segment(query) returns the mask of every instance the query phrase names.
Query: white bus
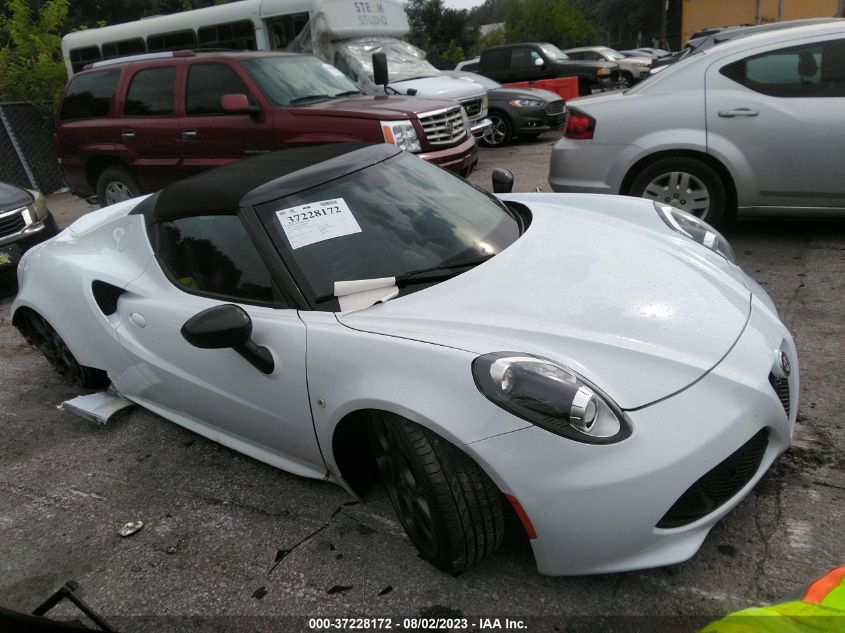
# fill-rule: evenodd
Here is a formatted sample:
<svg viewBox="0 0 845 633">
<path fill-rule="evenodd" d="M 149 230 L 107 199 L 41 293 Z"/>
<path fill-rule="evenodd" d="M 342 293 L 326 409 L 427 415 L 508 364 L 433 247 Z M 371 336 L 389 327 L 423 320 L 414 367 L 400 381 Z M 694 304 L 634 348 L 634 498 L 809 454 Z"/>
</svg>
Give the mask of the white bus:
<svg viewBox="0 0 845 633">
<path fill-rule="evenodd" d="M 465 107 L 474 133 L 479 136 L 488 127 L 486 90 L 478 84 L 443 75 L 425 59 L 424 53 L 401 39 L 410 31 L 403 4 L 398 0 L 241 0 L 236 2 L 167 15 L 150 17 L 133 22 L 73 32 L 62 38 L 62 54 L 70 77 L 88 64 L 106 59 L 151 53 L 189 49 L 286 50 L 315 54 L 351 77 L 366 94 L 374 94 L 385 91 L 396 94 L 414 94 L 424 97 L 458 100 Z M 390 82 L 387 87 L 377 86 L 373 80 L 372 55 L 383 51 L 387 56 Z"/>
</svg>

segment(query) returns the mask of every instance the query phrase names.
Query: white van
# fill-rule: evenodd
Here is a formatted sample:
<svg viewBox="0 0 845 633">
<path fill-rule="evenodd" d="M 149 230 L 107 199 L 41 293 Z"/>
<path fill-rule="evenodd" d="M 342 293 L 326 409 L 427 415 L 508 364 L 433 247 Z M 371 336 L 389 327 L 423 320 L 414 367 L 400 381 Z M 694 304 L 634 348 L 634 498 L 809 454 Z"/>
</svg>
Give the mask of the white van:
<svg viewBox="0 0 845 633">
<path fill-rule="evenodd" d="M 79 71 L 86 65 L 97 61 L 131 55 L 188 49 L 219 48 L 242 50 L 282 50 L 311 53 L 332 64 L 355 81 L 364 93 L 416 94 L 421 97 L 456 100 L 465 107 L 474 134 L 479 137 L 489 125 L 486 90 L 478 84 L 445 76 L 427 61 L 422 51 L 401 39 L 411 30 L 402 3 L 397 0 L 358 1 L 354 0 L 243 0 L 164 16 L 156 16 L 132 22 L 70 33 L 62 39 L 62 52 L 69 76 Z M 374 85 L 371 55 L 382 51 L 387 57 L 390 82 L 386 87 Z"/>
</svg>

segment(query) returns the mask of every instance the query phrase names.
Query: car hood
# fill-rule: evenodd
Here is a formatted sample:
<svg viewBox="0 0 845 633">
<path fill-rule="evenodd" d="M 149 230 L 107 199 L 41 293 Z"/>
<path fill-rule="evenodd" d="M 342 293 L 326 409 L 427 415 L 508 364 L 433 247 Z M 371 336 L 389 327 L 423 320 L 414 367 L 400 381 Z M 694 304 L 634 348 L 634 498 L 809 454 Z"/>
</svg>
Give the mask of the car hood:
<svg viewBox="0 0 845 633">
<path fill-rule="evenodd" d="M 516 88 L 504 87 L 491 90 L 488 93 L 490 102 L 501 102 L 516 99 L 540 99 L 546 102 L 562 100 L 562 97 L 556 93 L 547 90 L 531 88 Z"/>
<path fill-rule="evenodd" d="M 486 89 L 478 83 L 464 79 L 459 79 L 445 75 L 439 75 L 390 83 L 390 88 L 397 90 L 400 94 L 407 94 L 408 90 L 412 89 L 417 91 L 417 95 L 421 97 L 444 100 L 463 100 L 475 97 L 480 97 L 486 94 Z"/>
<path fill-rule="evenodd" d="M 455 106 L 454 102 L 398 96 L 362 96 L 358 97 L 342 98 L 321 101 L 311 105 L 285 109 L 289 114 L 303 116 L 324 116 L 373 119 L 394 119 L 407 118 L 412 115 Z"/>
<path fill-rule="evenodd" d="M 4 183 L 0 183 L 0 212 L 16 209 L 34 202 L 32 196 L 24 190 L 12 185 Z"/>
<path fill-rule="evenodd" d="M 651 202 L 622 197 L 561 194 L 523 194 L 504 197 L 526 204 L 534 215 L 530 227 L 516 242 L 489 261 L 461 275 L 400 298 L 362 310 L 338 315 L 339 322 L 351 328 L 463 349 L 478 354 L 503 351 L 535 354 L 563 363 L 596 384 L 625 409 L 639 408 L 676 392 L 693 383 L 719 363 L 740 336 L 750 313 L 750 294 L 740 270 L 710 250 L 670 230 L 657 216 Z"/>
</svg>

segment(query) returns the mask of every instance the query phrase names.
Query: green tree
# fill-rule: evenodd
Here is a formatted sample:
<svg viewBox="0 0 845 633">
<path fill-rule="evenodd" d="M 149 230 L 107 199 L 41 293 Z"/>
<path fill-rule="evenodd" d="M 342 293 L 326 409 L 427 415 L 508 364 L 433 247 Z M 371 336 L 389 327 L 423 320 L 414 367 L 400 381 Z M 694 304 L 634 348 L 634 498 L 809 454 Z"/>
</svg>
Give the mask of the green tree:
<svg viewBox="0 0 845 633">
<path fill-rule="evenodd" d="M 408 40 L 425 52 L 428 60 L 434 65 L 442 68 L 454 66 L 454 62 L 445 56 L 450 47 L 450 43 L 454 41 L 456 47 L 463 52 L 473 49 L 478 36 L 478 30 L 468 22 L 468 11 L 445 8 L 443 0 L 409 0 L 405 6 L 410 26 Z M 448 54 L 455 55 L 454 50 Z"/>
<path fill-rule="evenodd" d="M 448 46 L 441 56 L 443 60 L 452 66 L 465 59 L 465 55 L 463 49 L 457 45 L 454 39 L 451 39 Z"/>
<path fill-rule="evenodd" d="M 25 0 L 8 0 L 6 16 L 0 16 L 0 32 L 4 37 L 0 50 L 0 101 L 32 101 L 49 110 L 60 96 L 66 76 L 66 72 L 61 57 L 61 31 L 67 19 L 68 9 L 68 0 L 46 0 L 37 12 L 33 11 Z"/>
<path fill-rule="evenodd" d="M 575 0 L 512 0 L 507 7 L 505 21 L 505 35 L 508 42 L 533 41 L 545 41 L 564 47 L 568 47 L 593 43 L 596 33 L 593 23 L 585 17 Z"/>
</svg>

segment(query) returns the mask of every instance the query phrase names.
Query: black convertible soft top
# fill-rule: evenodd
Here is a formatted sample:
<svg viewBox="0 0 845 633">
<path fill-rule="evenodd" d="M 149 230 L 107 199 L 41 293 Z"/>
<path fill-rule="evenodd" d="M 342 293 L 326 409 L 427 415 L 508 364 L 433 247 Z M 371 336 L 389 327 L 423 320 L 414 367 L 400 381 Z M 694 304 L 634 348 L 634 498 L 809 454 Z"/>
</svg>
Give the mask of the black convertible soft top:
<svg viewBox="0 0 845 633">
<path fill-rule="evenodd" d="M 148 224 L 173 219 L 201 215 L 233 214 L 240 206 L 256 204 L 274 199 L 321 184 L 386 159 L 402 151 L 394 145 L 363 143 L 334 143 L 297 147 L 241 160 L 174 183 L 142 201 L 131 213 L 145 215 Z"/>
</svg>

